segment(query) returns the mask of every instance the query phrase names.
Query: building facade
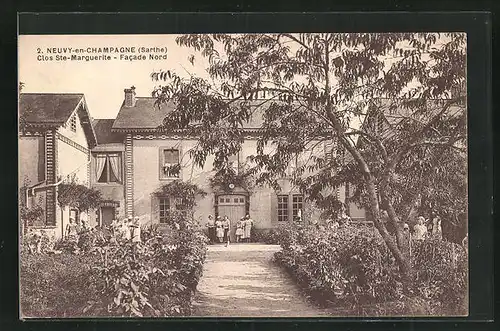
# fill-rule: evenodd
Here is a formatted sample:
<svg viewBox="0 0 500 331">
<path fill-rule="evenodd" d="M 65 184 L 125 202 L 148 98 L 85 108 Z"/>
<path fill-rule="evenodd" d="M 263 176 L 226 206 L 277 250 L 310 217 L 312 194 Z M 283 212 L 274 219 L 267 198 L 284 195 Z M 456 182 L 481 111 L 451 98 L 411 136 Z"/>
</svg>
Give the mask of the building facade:
<svg viewBox="0 0 500 331">
<path fill-rule="evenodd" d="M 204 197 L 199 196 L 193 216 L 203 224 L 209 215 L 227 215 L 233 222 L 249 213 L 254 220 L 257 228 L 268 229 L 299 219 L 305 222 L 318 218 L 321 211 L 305 198 L 298 188 L 293 186 L 289 178 L 282 178 L 279 183 L 282 189 L 278 192 L 267 186 L 244 187 L 238 183 L 225 182 L 213 187 L 210 180 L 215 174 L 213 167 L 213 157 L 208 157 L 203 168 L 194 165 L 189 152 L 197 145 L 196 139 L 184 136 L 180 133 L 170 133 L 158 130 L 166 114 L 173 108 L 171 104 L 156 106 L 152 97 L 136 97 L 134 87 L 125 90 L 124 100 L 116 118 L 112 119 L 91 119 L 83 94 L 22 94 L 20 98 L 20 114 L 28 114 L 29 130 L 20 134 L 20 187 L 26 180 L 29 184 L 27 192 L 31 204 L 42 203 L 45 210 L 44 222 L 38 226 L 54 228 L 57 236 L 62 235 L 71 214 L 77 218 L 80 211 L 59 207 L 57 203 L 57 184 L 63 181 L 71 179 L 100 191 L 103 200 L 99 209 L 90 211 L 87 216 L 91 225 L 109 225 L 113 219 L 137 215 L 143 224 L 161 224 L 165 222 L 168 211 L 179 208 L 179 201 L 174 197 L 155 194 L 162 186 L 176 180 L 193 183 L 208 194 Z M 239 171 L 256 152 L 258 130 L 263 122 L 256 111 L 254 116 L 244 125 L 246 136 L 240 152 L 229 158 L 234 170 Z M 325 152 L 332 145 L 320 144 L 304 153 L 303 157 Z M 364 219 L 364 211 L 349 203 L 351 218 Z M 337 194 L 340 200 L 345 201 L 345 188 L 339 188 Z M 289 166 L 291 174 L 294 164 Z"/>
<path fill-rule="evenodd" d="M 19 114 L 23 124 L 19 134 L 19 187 L 23 188 L 24 198 L 27 206 L 39 205 L 44 209 L 44 215 L 34 226 L 51 230 L 58 238 L 62 235 L 71 215 L 77 219 L 80 217 L 80 211 L 67 207 L 61 207 L 57 202 L 58 187 L 62 182 L 72 181 L 90 187 L 91 157 L 91 149 L 96 146 L 96 137 L 91 122 L 91 118 L 83 94 L 76 94 L 24 93 L 20 95 Z"/>
<path fill-rule="evenodd" d="M 319 217 L 319 212 L 286 177 L 280 180 L 281 191 L 277 192 L 269 187 L 261 186 L 250 189 L 239 186 L 235 183 L 223 183 L 221 187 L 211 187 L 210 180 L 215 174 L 213 167 L 213 157 L 208 157 L 203 168 L 195 166 L 189 152 L 196 146 L 197 141 L 179 134 L 162 132 L 157 129 L 173 105 L 165 104 L 160 107 L 154 104 L 154 97 L 136 97 L 134 87 L 125 90 L 124 100 L 116 119 L 100 120 L 94 124 L 99 143 L 93 150 L 94 185 L 104 193 L 109 200 L 109 205 L 116 205 L 115 210 L 104 213 L 104 223 L 110 222 L 110 215 L 138 216 L 142 223 L 163 223 L 168 211 L 176 208 L 178 204 L 175 197 L 161 196 L 154 194 L 161 186 L 175 180 L 187 181 L 195 184 L 209 194 L 197 200 L 194 217 L 203 223 L 209 215 L 227 215 L 233 222 L 249 213 L 255 221 L 258 228 L 271 228 L 283 223 L 290 222 L 299 217 L 305 221 Z M 257 148 L 256 133 L 263 121 L 257 115 L 243 125 L 247 134 L 240 153 L 231 157 L 230 161 L 237 172 L 247 161 L 249 156 L 255 155 Z M 105 152 L 116 154 L 117 164 L 110 176 L 110 163 L 102 167 Z M 364 218 L 364 211 L 352 205 L 351 213 L 354 218 Z M 325 152 L 324 145 L 320 146 L 306 152 L 312 154 Z M 117 181 L 105 183 L 96 179 L 111 176 Z M 345 188 L 340 188 L 338 194 L 340 199 L 345 201 Z M 173 173 L 169 170 L 177 167 L 181 170 Z M 104 120 L 107 124 L 104 130 Z"/>
</svg>

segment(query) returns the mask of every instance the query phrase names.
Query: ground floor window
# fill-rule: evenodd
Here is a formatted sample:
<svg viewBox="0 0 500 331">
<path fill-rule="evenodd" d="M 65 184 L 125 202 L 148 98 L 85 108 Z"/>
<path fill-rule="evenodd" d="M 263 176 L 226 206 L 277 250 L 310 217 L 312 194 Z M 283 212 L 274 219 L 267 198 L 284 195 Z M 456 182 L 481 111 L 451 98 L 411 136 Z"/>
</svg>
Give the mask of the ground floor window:
<svg viewBox="0 0 500 331">
<path fill-rule="evenodd" d="M 288 200 L 288 195 L 278 195 L 278 204 L 277 208 L 278 214 L 278 221 L 280 222 L 284 222 L 288 221 L 288 214 L 289 216 L 288 209 L 288 204 L 289 198 Z"/>
<path fill-rule="evenodd" d="M 168 197 L 161 197 L 163 198 L 159 198 L 159 222 L 162 223 L 166 223 L 170 210 L 170 198 Z"/>
<path fill-rule="evenodd" d="M 302 195 L 294 194 L 293 197 L 292 212 L 293 210 L 293 220 L 300 221 L 302 221 L 303 217 L 303 197 Z"/>
<path fill-rule="evenodd" d="M 277 210 L 278 222 L 297 221 L 303 221 L 303 195 L 299 194 L 282 194 L 277 196 Z"/>
<path fill-rule="evenodd" d="M 186 207 L 186 201 L 180 198 L 175 198 L 166 196 L 158 198 L 158 209 L 159 213 L 158 218 L 160 223 L 167 223 L 168 218 L 170 214 L 173 210 L 180 212 L 185 216 L 187 216 L 188 210 Z"/>
</svg>

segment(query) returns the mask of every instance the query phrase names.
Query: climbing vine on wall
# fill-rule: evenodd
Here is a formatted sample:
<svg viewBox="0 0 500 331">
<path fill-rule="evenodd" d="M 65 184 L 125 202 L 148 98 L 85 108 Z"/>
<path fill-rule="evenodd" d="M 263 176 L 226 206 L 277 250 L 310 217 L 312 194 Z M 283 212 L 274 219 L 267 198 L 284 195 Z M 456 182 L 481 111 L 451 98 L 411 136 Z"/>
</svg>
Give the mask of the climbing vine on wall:
<svg viewBox="0 0 500 331">
<path fill-rule="evenodd" d="M 186 209 L 192 209 L 196 204 L 196 197 L 205 197 L 207 193 L 200 188 L 195 184 L 187 182 L 180 180 L 175 180 L 164 185 L 163 185 L 154 192 L 154 196 L 162 197 L 167 196 L 175 198 L 182 202 L 183 207 Z"/>
<path fill-rule="evenodd" d="M 231 184 L 235 187 L 240 187 L 244 189 L 249 192 L 253 189 L 254 185 L 253 171 L 250 167 L 240 166 L 238 172 L 231 168 L 222 169 L 216 172 L 213 177 L 210 178 L 210 186 L 214 189 L 221 189 L 225 191 L 229 191 L 232 189 Z"/>
<path fill-rule="evenodd" d="M 69 206 L 78 208 L 79 210 L 83 210 L 85 211 L 99 207 L 102 200 L 101 192 L 91 188 L 87 188 L 86 186 L 72 182 L 73 183 L 63 183 L 58 186 L 58 202 L 61 207 Z"/>
</svg>

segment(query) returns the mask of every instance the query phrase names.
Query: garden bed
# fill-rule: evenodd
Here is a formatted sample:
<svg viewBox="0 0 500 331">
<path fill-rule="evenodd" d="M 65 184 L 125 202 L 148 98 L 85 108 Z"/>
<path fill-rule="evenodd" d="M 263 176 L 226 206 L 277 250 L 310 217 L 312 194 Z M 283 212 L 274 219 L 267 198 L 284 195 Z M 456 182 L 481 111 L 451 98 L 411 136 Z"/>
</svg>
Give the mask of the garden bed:
<svg viewBox="0 0 500 331">
<path fill-rule="evenodd" d="M 414 272 L 414 281 L 404 290 L 402 280 L 394 260 L 384 244 L 367 228 L 346 226 L 334 231 L 317 231 L 310 229 L 285 228 L 280 230 L 279 237 L 281 251 L 275 253 L 274 261 L 284 269 L 296 282 L 309 299 L 320 306 L 331 308 L 334 315 L 343 316 L 462 316 L 467 315 L 467 263 L 466 254 L 461 246 L 446 241 L 428 240 L 419 245 L 415 245 L 411 261 Z"/>
<path fill-rule="evenodd" d="M 26 249 L 21 249 L 20 262 L 20 278 L 21 282 L 20 301 L 22 318 L 87 317 L 142 317 L 189 316 L 191 312 L 191 301 L 202 272 L 206 251 L 206 238 L 198 232 L 187 229 L 172 229 L 166 233 L 155 231 L 144 232 L 144 243 L 136 244 L 128 242 L 89 240 L 86 234 L 86 244 L 74 253 L 73 245 L 64 242 L 57 244 L 63 252 L 32 254 Z"/>
</svg>

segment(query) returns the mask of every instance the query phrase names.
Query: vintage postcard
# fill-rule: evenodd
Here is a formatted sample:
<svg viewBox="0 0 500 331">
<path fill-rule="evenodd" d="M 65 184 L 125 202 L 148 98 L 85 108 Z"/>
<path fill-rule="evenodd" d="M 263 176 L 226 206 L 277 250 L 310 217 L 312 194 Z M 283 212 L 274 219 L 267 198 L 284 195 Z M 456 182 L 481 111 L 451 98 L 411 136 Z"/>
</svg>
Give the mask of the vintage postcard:
<svg viewBox="0 0 500 331">
<path fill-rule="evenodd" d="M 467 33 L 425 33 L 308 33 L 113 35 L 20 35 L 18 41 L 19 77 L 19 140 L 20 306 L 21 318 L 174 317 L 308 317 L 468 316 L 467 145 Z"/>
</svg>

